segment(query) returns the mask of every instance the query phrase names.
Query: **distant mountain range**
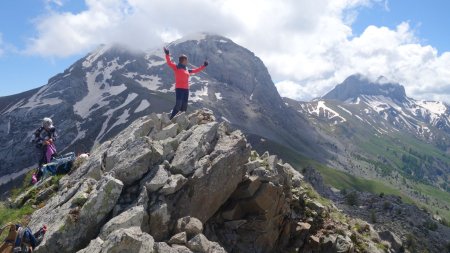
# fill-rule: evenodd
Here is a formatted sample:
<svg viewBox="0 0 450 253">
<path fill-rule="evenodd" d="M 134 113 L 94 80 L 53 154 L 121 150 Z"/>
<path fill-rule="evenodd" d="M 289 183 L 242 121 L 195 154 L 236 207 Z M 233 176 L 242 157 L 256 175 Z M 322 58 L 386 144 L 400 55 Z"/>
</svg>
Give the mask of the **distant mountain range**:
<svg viewBox="0 0 450 253">
<path fill-rule="evenodd" d="M 450 198 L 450 107 L 443 102 L 418 100 L 408 97 L 403 86 L 387 82 L 381 77 L 374 82 L 360 75 L 352 75 L 321 98 L 308 102 L 295 101 L 291 99 L 285 98 L 285 103 L 296 110 L 302 115 L 307 115 L 311 123 L 331 144 L 328 150 L 334 153 L 334 157 L 329 161 L 330 167 L 335 167 L 357 176 L 385 181 L 388 185 L 392 185 L 413 198 L 425 203 L 430 203 L 437 210 L 443 210 L 449 216 Z M 438 190 L 424 194 L 424 191 L 430 184 L 446 193 L 443 199 Z"/>
</svg>

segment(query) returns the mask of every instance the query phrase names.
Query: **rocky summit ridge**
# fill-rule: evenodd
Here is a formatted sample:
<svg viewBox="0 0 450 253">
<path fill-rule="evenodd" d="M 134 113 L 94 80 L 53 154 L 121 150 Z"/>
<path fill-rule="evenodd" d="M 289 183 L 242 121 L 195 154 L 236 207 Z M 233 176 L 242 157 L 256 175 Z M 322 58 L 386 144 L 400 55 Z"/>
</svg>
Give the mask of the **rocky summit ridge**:
<svg viewBox="0 0 450 253">
<path fill-rule="evenodd" d="M 352 219 L 343 214 L 329 201 L 321 197 L 304 180 L 302 175 L 290 165 L 267 152 L 261 155 L 253 151 L 241 131 L 231 129 L 227 122 L 218 123 L 210 110 L 202 109 L 188 115 L 182 113 L 170 121 L 167 114 L 153 114 L 138 119 L 112 139 L 95 147 L 87 161 L 79 162 L 70 174 L 61 178 L 56 186 L 46 187 L 46 180 L 36 187 L 33 194 L 41 197 L 34 200 L 26 197 L 29 192 L 21 195 L 15 202 L 19 206 L 26 202 L 41 200 L 28 225 L 34 231 L 44 224 L 48 225 L 48 231 L 44 240 L 35 252 L 226 252 L 395 252 L 401 248 L 394 235 L 385 238 L 395 238 L 384 242 L 371 226 L 364 221 Z"/>
</svg>

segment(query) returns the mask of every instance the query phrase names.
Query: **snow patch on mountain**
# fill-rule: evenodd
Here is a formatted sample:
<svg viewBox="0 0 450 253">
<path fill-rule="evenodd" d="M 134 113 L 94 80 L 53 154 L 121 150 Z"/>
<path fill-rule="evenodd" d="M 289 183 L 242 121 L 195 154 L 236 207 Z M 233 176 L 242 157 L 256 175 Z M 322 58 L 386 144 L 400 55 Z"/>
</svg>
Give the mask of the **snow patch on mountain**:
<svg viewBox="0 0 450 253">
<path fill-rule="evenodd" d="M 158 91 L 159 87 L 160 88 L 161 83 L 161 79 L 159 76 L 153 75 L 140 75 L 139 78 L 135 78 L 136 81 L 143 87 L 151 91 Z"/>
<path fill-rule="evenodd" d="M 25 104 L 20 107 L 25 108 L 35 108 L 41 106 L 48 106 L 55 105 L 59 104 L 63 102 L 61 99 L 57 98 L 36 98 L 35 100 L 31 100 L 31 99 Z"/>
<path fill-rule="evenodd" d="M 122 68 L 128 64 L 131 63 L 131 61 L 127 61 L 124 64 L 119 64 L 118 61 L 120 59 L 117 57 L 110 62 L 108 63 L 108 62 L 106 66 L 103 67 L 103 61 L 101 61 L 98 63 L 98 67 L 99 69 L 103 67 L 102 75 L 103 74 L 103 82 L 106 82 L 108 80 L 112 78 L 112 73 L 117 70 Z"/>
<path fill-rule="evenodd" d="M 226 117 L 222 116 L 221 115 L 221 119 L 229 123 L 231 123 Z"/>
<path fill-rule="evenodd" d="M 108 133 L 107 129 L 109 122 L 113 115 L 115 111 L 117 111 L 126 106 L 131 102 L 137 97 L 138 97 L 138 94 L 134 93 L 130 93 L 125 100 L 122 105 L 116 108 L 108 110 L 107 112 L 102 115 L 107 116 L 107 118 L 104 122 L 100 131 L 95 141 L 97 143 Z M 112 126 L 111 128 L 108 129 L 112 129 Z M 128 114 L 127 118 L 129 116 Z"/>
<path fill-rule="evenodd" d="M 214 94 L 216 95 L 215 96 L 217 100 L 222 100 L 223 98 L 220 92 L 218 92 Z"/>
<path fill-rule="evenodd" d="M 365 104 L 366 104 L 372 109 L 378 113 L 379 113 L 386 110 L 387 109 L 392 108 L 398 111 L 402 111 L 402 108 L 393 101 L 388 97 L 380 95 L 381 96 L 369 96 L 363 95 L 362 97 Z"/>
<path fill-rule="evenodd" d="M 145 100 L 142 100 L 138 107 L 135 109 L 134 113 L 137 113 L 143 111 L 149 107 L 150 106 L 150 102 L 149 104 L 148 100 L 144 99 Z"/>
<path fill-rule="evenodd" d="M 203 80 L 198 76 L 192 76 L 191 79 L 191 87 L 196 86 L 201 86 L 201 89 L 197 90 L 193 89 L 191 89 L 190 96 L 190 101 L 195 102 L 202 101 L 203 99 L 203 97 L 208 96 L 208 81 L 204 80 Z"/>
<path fill-rule="evenodd" d="M 85 138 L 87 132 L 86 128 L 85 130 L 82 130 L 81 125 L 81 123 L 79 122 L 76 123 L 77 132 L 77 136 L 73 139 L 69 145 L 70 146 L 72 145 L 77 141 L 81 139 Z"/>
<path fill-rule="evenodd" d="M 98 49 L 88 55 L 85 60 L 82 64 L 82 65 L 84 68 L 88 68 L 92 66 L 93 63 L 107 51 L 108 51 L 109 47 L 107 46 L 100 46 Z"/>
<path fill-rule="evenodd" d="M 353 114 L 353 113 L 341 106 L 338 106 L 338 107 L 347 113 L 352 116 Z"/>
<path fill-rule="evenodd" d="M 323 117 L 329 120 L 332 120 L 334 125 L 335 124 L 341 123 L 346 121 L 346 119 L 339 114 L 339 113 L 327 106 L 326 107 L 325 101 L 321 100 L 318 100 L 316 105 L 310 104 L 306 107 L 309 113 L 313 115 L 315 115 L 319 117 Z"/>
<path fill-rule="evenodd" d="M 112 86 L 106 83 L 96 83 L 96 77 L 100 74 L 104 72 L 102 68 L 103 64 L 101 61 L 97 63 L 97 69 L 93 72 L 88 72 L 86 75 L 86 81 L 88 90 L 88 94 L 74 105 L 74 112 L 84 118 L 85 118 L 91 113 L 91 109 L 96 103 L 100 107 L 106 106 L 109 102 L 105 100 L 105 96 L 114 96 L 119 94 L 127 89 L 124 84 L 117 86 Z"/>
<path fill-rule="evenodd" d="M 431 113 L 439 115 L 445 114 L 447 110 L 447 109 L 446 105 L 442 102 L 430 101 L 426 101 L 420 100 L 422 101 L 416 101 L 416 104 L 426 109 Z"/>
<path fill-rule="evenodd" d="M 148 69 L 150 69 L 150 68 L 164 65 L 167 62 L 164 60 L 160 60 L 162 61 L 150 61 L 148 64 Z"/>
<path fill-rule="evenodd" d="M 130 115 L 129 112 L 130 109 L 126 109 L 120 116 L 116 118 L 116 120 L 112 126 L 109 128 L 112 129 L 117 126 L 123 124 L 127 123 L 129 121 L 127 121 Z"/>
</svg>

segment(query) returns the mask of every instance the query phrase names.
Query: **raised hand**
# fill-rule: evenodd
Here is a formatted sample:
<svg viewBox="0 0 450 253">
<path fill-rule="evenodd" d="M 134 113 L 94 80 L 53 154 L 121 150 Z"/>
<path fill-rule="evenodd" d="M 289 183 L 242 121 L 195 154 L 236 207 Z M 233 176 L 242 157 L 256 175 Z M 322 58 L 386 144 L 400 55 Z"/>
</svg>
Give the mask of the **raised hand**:
<svg viewBox="0 0 450 253">
<path fill-rule="evenodd" d="M 205 59 L 204 64 L 205 67 L 208 66 L 209 62 L 206 60 Z"/>
<path fill-rule="evenodd" d="M 167 55 L 169 55 L 169 49 L 166 47 L 164 47 L 164 53 Z"/>
</svg>

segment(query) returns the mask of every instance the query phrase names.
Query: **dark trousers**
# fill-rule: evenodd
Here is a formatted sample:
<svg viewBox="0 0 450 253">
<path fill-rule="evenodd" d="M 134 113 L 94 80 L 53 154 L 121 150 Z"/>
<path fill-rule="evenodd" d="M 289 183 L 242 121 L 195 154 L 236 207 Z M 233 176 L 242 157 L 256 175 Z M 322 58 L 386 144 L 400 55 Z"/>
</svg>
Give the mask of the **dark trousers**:
<svg viewBox="0 0 450 253">
<path fill-rule="evenodd" d="M 179 111 L 183 111 L 184 112 L 187 110 L 189 94 L 189 89 L 185 89 L 177 88 L 175 89 L 176 93 L 176 103 L 172 111 L 172 113 L 170 119 L 172 119 Z"/>
<path fill-rule="evenodd" d="M 44 164 L 48 163 L 46 156 L 46 154 L 47 146 L 38 146 L 40 147 L 36 147 L 36 151 L 38 154 L 38 165 L 40 169 Z"/>
</svg>

